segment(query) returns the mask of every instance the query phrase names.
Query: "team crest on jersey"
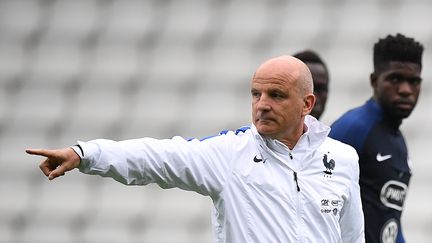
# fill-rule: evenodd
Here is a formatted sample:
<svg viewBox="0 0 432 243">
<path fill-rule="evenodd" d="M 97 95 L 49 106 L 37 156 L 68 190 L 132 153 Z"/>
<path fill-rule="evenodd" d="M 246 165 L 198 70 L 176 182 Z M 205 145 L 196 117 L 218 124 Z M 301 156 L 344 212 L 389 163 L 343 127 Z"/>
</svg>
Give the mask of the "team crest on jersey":
<svg viewBox="0 0 432 243">
<path fill-rule="evenodd" d="M 324 173 L 324 177 L 331 178 L 331 177 L 333 173 L 332 171 L 334 170 L 335 166 L 335 160 L 330 158 L 329 157 L 329 151 L 328 153 L 323 155 L 323 163 L 326 169 L 327 170 L 323 171 Z"/>
</svg>

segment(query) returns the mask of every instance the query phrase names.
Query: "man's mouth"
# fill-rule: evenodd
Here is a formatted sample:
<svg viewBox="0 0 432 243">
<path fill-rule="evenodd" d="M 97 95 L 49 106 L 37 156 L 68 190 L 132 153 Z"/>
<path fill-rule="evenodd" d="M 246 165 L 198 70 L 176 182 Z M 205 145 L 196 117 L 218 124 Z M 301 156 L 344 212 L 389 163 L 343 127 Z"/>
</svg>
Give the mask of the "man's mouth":
<svg viewBox="0 0 432 243">
<path fill-rule="evenodd" d="M 414 105 L 414 103 L 409 101 L 396 101 L 395 104 L 396 107 L 400 109 L 406 110 L 410 110 L 413 109 Z"/>
<path fill-rule="evenodd" d="M 270 117 L 264 116 L 266 117 L 258 117 L 257 121 L 266 123 L 268 122 L 272 122 L 275 120 Z"/>
</svg>

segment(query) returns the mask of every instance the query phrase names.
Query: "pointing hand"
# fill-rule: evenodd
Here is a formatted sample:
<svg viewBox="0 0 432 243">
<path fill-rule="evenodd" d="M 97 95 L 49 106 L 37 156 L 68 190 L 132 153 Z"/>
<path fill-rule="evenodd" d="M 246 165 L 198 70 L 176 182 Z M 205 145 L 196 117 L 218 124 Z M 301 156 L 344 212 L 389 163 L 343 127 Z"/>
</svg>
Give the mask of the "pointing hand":
<svg viewBox="0 0 432 243">
<path fill-rule="evenodd" d="M 25 149 L 28 154 L 44 156 L 46 159 L 40 163 L 39 167 L 42 171 L 48 178 L 50 180 L 60 176 L 63 176 L 66 172 L 78 167 L 80 163 L 80 158 L 72 148 L 65 148 L 61 149 L 52 150 L 44 149 Z"/>
</svg>

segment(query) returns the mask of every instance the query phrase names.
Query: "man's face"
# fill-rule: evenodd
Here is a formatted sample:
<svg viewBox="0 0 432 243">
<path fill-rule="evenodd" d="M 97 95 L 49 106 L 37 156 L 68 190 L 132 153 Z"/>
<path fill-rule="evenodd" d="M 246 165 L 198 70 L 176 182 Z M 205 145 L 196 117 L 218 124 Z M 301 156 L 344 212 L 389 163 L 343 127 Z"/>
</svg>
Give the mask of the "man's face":
<svg viewBox="0 0 432 243">
<path fill-rule="evenodd" d="M 327 100 L 328 90 L 329 78 L 328 73 L 324 66 L 325 65 L 323 65 L 319 63 L 305 63 L 308 67 L 311 73 L 313 78 L 314 90 L 314 94 L 316 98 L 316 101 L 310 115 L 314 116 L 315 118 L 320 119 L 321 116 L 324 111 Z"/>
<path fill-rule="evenodd" d="M 301 126 L 303 121 L 302 116 L 306 115 L 304 111 L 304 100 L 298 87 L 293 80 L 293 77 L 273 77 L 265 78 L 253 77 L 251 90 L 252 98 L 252 113 L 253 122 L 259 133 L 270 138 L 279 139 L 288 136 Z"/>
<path fill-rule="evenodd" d="M 420 91 L 421 85 L 421 76 L 420 78 L 421 69 L 420 65 L 414 63 L 404 62 L 400 62 L 390 61 L 388 67 L 378 72 L 376 72 L 371 75 L 371 83 L 374 90 L 374 98 L 388 114 L 397 119 L 403 119 L 409 116 L 416 105 Z"/>
</svg>

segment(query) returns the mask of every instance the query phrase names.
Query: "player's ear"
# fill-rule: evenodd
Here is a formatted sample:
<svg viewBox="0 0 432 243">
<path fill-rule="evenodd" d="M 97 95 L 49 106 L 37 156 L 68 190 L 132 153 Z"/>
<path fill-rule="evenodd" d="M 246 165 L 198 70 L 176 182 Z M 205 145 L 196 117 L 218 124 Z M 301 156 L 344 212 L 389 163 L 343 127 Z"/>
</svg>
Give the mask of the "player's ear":
<svg viewBox="0 0 432 243">
<path fill-rule="evenodd" d="M 377 83 L 378 75 L 374 72 L 373 71 L 370 75 L 370 83 L 373 88 L 375 88 Z"/>
<path fill-rule="evenodd" d="M 309 114 L 312 110 L 315 104 L 316 100 L 316 98 L 314 94 L 310 93 L 310 94 L 305 95 L 304 99 L 304 103 L 302 115 L 305 116 Z"/>
</svg>

